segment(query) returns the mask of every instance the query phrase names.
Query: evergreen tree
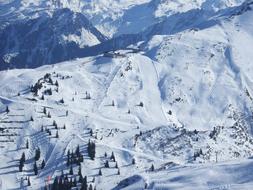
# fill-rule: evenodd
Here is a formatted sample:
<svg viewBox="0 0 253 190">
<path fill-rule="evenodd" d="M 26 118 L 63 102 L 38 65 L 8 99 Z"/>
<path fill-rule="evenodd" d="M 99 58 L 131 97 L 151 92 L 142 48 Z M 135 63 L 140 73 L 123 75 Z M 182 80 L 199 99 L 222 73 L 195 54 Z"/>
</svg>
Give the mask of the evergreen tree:
<svg viewBox="0 0 253 190">
<path fill-rule="evenodd" d="M 64 104 L 64 99 L 62 98 L 59 102 L 63 104 Z"/>
<path fill-rule="evenodd" d="M 153 173 L 154 169 L 154 165 L 152 164 L 150 169 Z"/>
<path fill-rule="evenodd" d="M 66 129 L 66 125 L 64 123 L 63 129 Z"/>
<path fill-rule="evenodd" d="M 38 170 L 36 162 L 34 164 L 34 174 L 37 175 L 38 174 Z"/>
<path fill-rule="evenodd" d="M 92 183 L 91 185 L 90 183 L 89 188 L 88 190 L 93 190 Z"/>
<path fill-rule="evenodd" d="M 68 150 L 67 155 L 67 166 L 71 165 L 70 164 L 70 150 Z"/>
<path fill-rule="evenodd" d="M 49 111 L 47 117 L 50 118 L 51 118 L 51 115 Z"/>
<path fill-rule="evenodd" d="M 73 168 L 71 164 L 69 174 L 72 175 L 73 175 Z"/>
<path fill-rule="evenodd" d="M 46 115 L 47 114 L 46 107 L 43 108 L 43 113 Z"/>
<path fill-rule="evenodd" d="M 55 86 L 57 86 L 58 88 L 59 85 L 57 80 L 56 79 Z"/>
<path fill-rule="evenodd" d="M 107 153 L 105 151 L 104 157 L 107 158 Z"/>
<path fill-rule="evenodd" d="M 90 132 L 90 136 L 93 136 L 93 130 L 91 128 Z"/>
<path fill-rule="evenodd" d="M 79 176 L 79 183 L 81 183 L 82 184 L 84 180 L 83 176 L 82 175 L 81 173 Z"/>
<path fill-rule="evenodd" d="M 95 143 L 90 141 L 89 139 L 88 146 L 88 151 L 87 149 L 88 154 L 92 161 L 93 159 L 94 161 L 95 155 Z"/>
<path fill-rule="evenodd" d="M 36 148 L 35 155 L 35 161 L 38 161 L 40 158 L 40 148 L 38 148 L 37 150 Z"/>
<path fill-rule="evenodd" d="M 112 106 L 115 106 L 114 99 L 112 102 Z"/>
<path fill-rule="evenodd" d="M 68 109 L 66 112 L 66 118 L 68 115 Z"/>
<path fill-rule="evenodd" d="M 109 168 L 109 163 L 107 159 L 104 165 L 105 165 L 105 168 Z"/>
<path fill-rule="evenodd" d="M 134 157 L 132 160 L 132 164 L 135 165 L 135 162 L 136 164 Z"/>
<path fill-rule="evenodd" d="M 41 97 L 41 100 L 44 100 L 45 99 L 43 94 Z"/>
<path fill-rule="evenodd" d="M 114 153 L 113 151 L 110 158 L 113 162 L 115 162 L 115 158 Z"/>
<path fill-rule="evenodd" d="M 120 169 L 118 169 L 117 175 L 120 175 Z"/>
<path fill-rule="evenodd" d="M 41 127 L 41 132 L 45 131 L 44 130 L 43 124 Z"/>
<path fill-rule="evenodd" d="M 56 176 L 52 185 L 52 190 L 59 190 L 59 188 L 58 177 Z"/>
<path fill-rule="evenodd" d="M 58 129 L 56 132 L 56 136 L 54 137 L 59 138 Z"/>
<path fill-rule="evenodd" d="M 78 145 L 75 151 L 76 156 L 79 157 L 80 155 L 80 149 L 79 145 Z"/>
<path fill-rule="evenodd" d="M 57 130 L 57 124 L 55 120 L 53 121 L 53 125 Z"/>
<path fill-rule="evenodd" d="M 21 162 L 25 163 L 26 159 L 25 157 L 25 153 L 23 151 L 20 161 L 21 159 Z"/>
<path fill-rule="evenodd" d="M 27 186 L 31 186 L 30 177 L 28 177 L 28 182 Z"/>
<path fill-rule="evenodd" d="M 116 161 L 115 169 L 116 168 L 118 168 L 118 165 Z"/>
<path fill-rule="evenodd" d="M 32 116 L 31 115 L 30 121 L 32 121 L 33 123 L 34 120 Z"/>
<path fill-rule="evenodd" d="M 99 171 L 98 175 L 101 176 L 102 176 L 102 172 L 100 168 Z"/>
<path fill-rule="evenodd" d="M 79 158 L 79 163 L 83 162 L 83 155 L 80 155 Z"/>
<path fill-rule="evenodd" d="M 80 165 L 79 167 L 78 174 L 79 176 L 82 175 L 82 169 Z"/>
<path fill-rule="evenodd" d="M 41 169 L 44 169 L 45 165 L 45 163 L 44 158 L 41 164 Z"/>
<path fill-rule="evenodd" d="M 6 111 L 4 111 L 8 114 L 10 111 L 8 106 L 6 106 Z"/>
<path fill-rule="evenodd" d="M 24 164 L 24 162 L 21 157 L 19 164 L 19 171 L 22 172 L 23 170 Z"/>
<path fill-rule="evenodd" d="M 29 142 L 27 138 L 26 143 L 26 149 L 29 149 Z"/>
</svg>

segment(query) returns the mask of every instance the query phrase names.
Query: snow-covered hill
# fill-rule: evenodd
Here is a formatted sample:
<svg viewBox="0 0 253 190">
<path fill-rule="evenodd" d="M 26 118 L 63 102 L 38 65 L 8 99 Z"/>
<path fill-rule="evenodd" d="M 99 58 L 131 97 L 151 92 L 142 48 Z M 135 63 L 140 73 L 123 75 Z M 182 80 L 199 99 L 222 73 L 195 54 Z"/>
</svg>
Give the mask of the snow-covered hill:
<svg viewBox="0 0 253 190">
<path fill-rule="evenodd" d="M 101 190 L 114 189 L 241 189 L 248 190 L 252 188 L 253 180 L 250 174 L 253 164 L 252 108 L 253 102 L 252 76 L 253 20 L 253 1 L 212 1 L 207 0 L 187 1 L 145 0 L 139 1 L 125 0 L 109 1 L 98 0 L 94 1 L 0 1 L 2 6 L 11 8 L 1 12 L 1 20 L 4 14 L 11 15 L 17 12 L 24 22 L 12 25 L 17 22 L 10 19 L 7 25 L 3 25 L 7 41 L 21 42 L 28 49 L 32 68 L 0 71 L 0 189 L 43 189 L 47 182 L 52 183 L 56 177 L 67 180 L 80 180 L 79 164 L 72 163 L 73 173 L 67 157 L 69 149 L 73 163 L 77 158 L 76 148 L 78 144 L 84 160 L 80 162 L 82 176 L 87 176 L 88 184 Z M 65 53 L 72 58 L 80 56 L 91 56 L 39 67 L 53 57 L 57 57 L 59 51 L 59 60 L 64 60 Z M 43 54 L 42 58 L 30 53 L 41 47 L 56 47 L 55 52 L 49 48 L 49 57 Z M 35 151 L 38 147 L 42 153 L 36 163 L 39 169 L 38 175 L 34 175 Z M 91 142 L 95 143 L 96 157 L 92 160 L 87 147 Z M 19 172 L 20 157 L 24 151 L 26 158 L 22 172 Z M 0 46 L 11 50 L 13 43 L 4 44 Z M 31 13 L 32 7 L 37 10 L 44 8 L 35 15 Z M 4 59 L 9 60 L 17 54 L 11 54 Z M 17 35 L 20 30 L 30 35 Z M 31 186 L 27 186 L 27 176 L 31 180 Z M 42 160 L 45 160 L 45 167 L 41 169 Z M 110 158 L 113 151 L 116 161 Z M 77 183 L 78 188 L 72 189 L 81 189 L 81 183 Z M 29 18 L 27 11 L 35 18 Z"/>
</svg>

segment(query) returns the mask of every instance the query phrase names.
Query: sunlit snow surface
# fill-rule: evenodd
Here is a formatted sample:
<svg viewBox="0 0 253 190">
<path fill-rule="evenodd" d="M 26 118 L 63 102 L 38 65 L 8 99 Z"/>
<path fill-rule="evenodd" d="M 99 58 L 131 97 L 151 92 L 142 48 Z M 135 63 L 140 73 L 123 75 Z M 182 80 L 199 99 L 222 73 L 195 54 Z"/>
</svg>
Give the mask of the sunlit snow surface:
<svg viewBox="0 0 253 190">
<path fill-rule="evenodd" d="M 143 189 L 146 182 L 148 189 L 201 189 L 242 189 L 249 190 L 253 188 L 252 168 L 253 143 L 252 132 L 252 87 L 253 12 L 249 9 L 250 1 L 238 7 L 242 1 L 193 1 L 142 1 L 105 1 L 99 0 L 94 2 L 62 1 L 63 6 L 69 7 L 76 11 L 82 12 L 86 8 L 86 14 L 99 29 L 108 36 L 119 35 L 124 31 L 135 33 L 145 30 L 146 40 L 138 44 L 140 51 L 134 53 L 130 50 L 119 50 L 119 57 L 113 58 L 102 55 L 78 59 L 32 69 L 8 70 L 0 72 L 0 128 L 11 128 L 8 133 L 17 133 L 17 136 L 6 137 L 0 136 L 0 140 L 15 140 L 0 144 L 0 181 L 3 189 L 41 189 L 47 177 L 61 175 L 62 169 L 66 173 L 70 170 L 66 165 L 66 156 L 68 149 L 74 149 L 78 143 L 85 157 L 82 164 L 83 176 L 87 175 L 90 184 L 94 176 L 96 189 Z M 29 88 L 50 72 L 53 81 L 58 81 L 60 87 L 56 93 L 56 86 L 45 82 L 35 98 Z M 39 171 L 38 177 L 32 174 L 34 151 L 39 146 L 42 152 L 41 159 L 46 159 L 46 168 Z M 51 128 L 54 119 L 61 128 L 65 123 L 66 129 L 59 130 L 59 139 L 54 138 L 56 130 L 52 129 L 52 137 L 41 131 L 41 125 Z M 115 163 L 110 162 L 110 169 L 103 168 L 105 160 L 104 155 L 105 151 L 110 156 L 113 150 L 120 170 L 120 175 L 116 175 Z M 85 147 L 90 139 L 96 142 L 96 159 L 93 161 L 88 158 Z M 22 152 L 26 153 L 27 161 L 23 172 L 18 172 L 18 160 L 21 156 Z M 21 177 L 31 176 L 32 186 L 27 188 L 21 181 Z M 45 95 L 45 100 L 41 100 L 42 93 L 50 87 L 53 91 L 53 96 Z M 43 113 L 43 106 L 50 112 L 53 118 L 47 118 Z M 30 7 L 29 1 L 22 1 L 22 8 Z M 41 1 L 32 1 L 37 6 L 49 4 Z M 75 41 L 80 40 L 73 36 L 67 36 L 66 40 Z M 201 150 L 202 154 L 194 160 L 193 154 Z M 160 22 L 156 19 L 165 15 L 169 17 Z M 24 149 L 27 138 L 30 144 L 30 149 Z M 102 167 L 103 176 L 97 176 L 100 167 Z M 92 99 L 85 99 L 86 92 L 90 93 Z M 4 113 L 7 104 L 11 113 Z M 153 163 L 156 169 L 151 173 L 150 168 Z M 91 128 L 95 136 L 90 137 L 89 132 Z M 19 8 L 16 0 L 13 7 Z M 133 157 L 137 164 L 131 164 Z M 74 173 L 77 173 L 78 167 L 74 167 Z M 197 20 L 184 20 L 189 17 Z M 29 121 L 32 115 L 35 122 Z M 173 16 L 175 12 L 179 12 L 177 17 Z M 63 98 L 64 104 L 58 102 Z M 223 11 L 214 14 L 218 9 Z M 8 3 L 1 1 L 2 5 Z M 138 105 L 143 102 L 143 107 Z"/>
</svg>

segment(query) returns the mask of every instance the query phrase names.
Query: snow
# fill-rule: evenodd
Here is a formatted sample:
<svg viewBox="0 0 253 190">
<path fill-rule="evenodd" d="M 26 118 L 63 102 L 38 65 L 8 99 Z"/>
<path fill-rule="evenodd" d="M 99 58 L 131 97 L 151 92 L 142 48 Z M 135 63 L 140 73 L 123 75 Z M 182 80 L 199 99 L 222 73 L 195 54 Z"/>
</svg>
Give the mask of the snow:
<svg viewBox="0 0 253 190">
<path fill-rule="evenodd" d="M 53 178 L 69 171 L 66 162 L 67 150 L 74 150 L 78 144 L 85 159 L 81 164 L 83 176 L 88 176 L 88 183 L 101 190 L 114 189 L 143 189 L 146 183 L 148 189 L 201 189 L 251 189 L 253 185 L 252 170 L 253 141 L 252 132 L 252 74 L 253 14 L 252 10 L 243 8 L 240 0 L 213 1 L 205 0 L 188 1 L 178 0 L 171 1 L 163 0 L 142 0 L 137 2 L 132 0 L 61 1 L 57 4 L 52 5 L 47 1 L 22 1 L 22 6 L 12 3 L 22 9 L 27 10 L 32 7 L 52 6 L 49 8 L 68 7 L 77 12 L 84 12 L 101 31 L 108 36 L 116 36 L 126 33 L 143 35 L 142 41 L 137 44 L 131 44 L 128 49 L 120 49 L 113 53 L 121 55 L 109 57 L 102 55 L 77 59 L 31 69 L 20 69 L 0 71 L 0 133 L 8 136 L 0 136 L 0 189 L 42 189 L 48 176 Z M 62 35 L 63 40 L 75 42 L 81 47 L 96 45 L 101 42 L 88 30 L 80 30 L 81 35 Z M 37 163 L 39 167 L 43 158 L 46 162 L 46 166 L 36 177 L 33 173 L 34 155 L 37 147 L 41 148 L 41 158 Z M 110 168 L 104 168 L 105 152 L 110 156 L 113 150 L 120 170 L 120 176 L 113 160 L 109 162 Z M 87 144 L 91 139 L 96 145 L 96 154 L 94 161 L 87 156 Z M 27 159 L 23 172 L 18 172 L 18 162 L 23 151 Z M 42 85 L 37 96 L 30 92 L 30 87 L 40 80 Z M 58 125 L 59 138 L 55 138 L 56 130 L 52 124 L 55 119 Z M 32 186 L 27 188 L 25 177 L 30 176 Z M 52 130 L 51 136 L 41 130 L 41 126 Z M 45 107 L 52 117 L 48 118 L 42 111 Z M 54 83 L 50 83 L 45 77 L 48 72 Z M 45 90 L 52 88 L 52 95 L 46 95 Z M 29 140 L 29 149 L 25 148 L 26 140 Z M 74 165 L 74 173 L 77 174 L 78 166 Z M 7 1 L 0 1 L 1 5 L 8 5 Z M 5 59 L 10 59 L 16 55 L 10 54 Z M 11 109 L 9 113 L 4 112 L 7 106 Z M 98 169 L 102 170 L 102 176 L 98 176 Z M 154 163 L 154 171 L 149 170 Z M 57 79 L 59 88 L 54 84 Z M 136 164 L 131 164 L 134 157 Z M 93 136 L 90 135 L 90 128 L 93 132 Z M 35 121 L 30 121 L 31 115 Z M 67 129 L 61 129 L 65 124 Z M 44 93 L 44 100 L 40 99 Z M 59 102 L 63 99 L 64 103 Z"/>
</svg>

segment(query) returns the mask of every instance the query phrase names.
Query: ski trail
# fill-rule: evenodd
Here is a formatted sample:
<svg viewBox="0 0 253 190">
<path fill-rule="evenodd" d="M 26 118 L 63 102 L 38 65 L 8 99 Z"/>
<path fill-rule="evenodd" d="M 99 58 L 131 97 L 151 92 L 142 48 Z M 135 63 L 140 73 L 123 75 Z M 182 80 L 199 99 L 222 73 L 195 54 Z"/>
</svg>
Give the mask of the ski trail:
<svg viewBox="0 0 253 190">
<path fill-rule="evenodd" d="M 152 61 L 152 60 L 145 56 L 141 55 L 135 55 L 131 57 L 132 62 L 136 62 L 140 71 L 140 73 L 142 77 L 143 85 L 142 93 L 143 97 L 141 97 L 145 100 L 144 103 L 145 105 L 145 101 L 148 105 L 149 106 L 144 106 L 146 109 L 150 118 L 157 123 L 161 125 L 167 124 L 167 119 L 162 108 L 162 104 L 160 91 L 158 85 L 158 81 L 159 77 L 153 62 Z"/>
</svg>

